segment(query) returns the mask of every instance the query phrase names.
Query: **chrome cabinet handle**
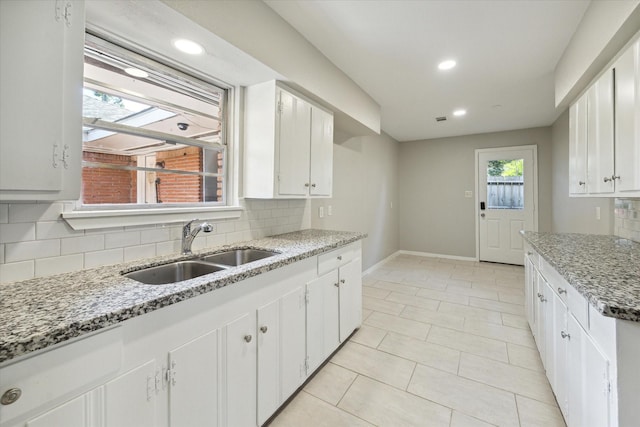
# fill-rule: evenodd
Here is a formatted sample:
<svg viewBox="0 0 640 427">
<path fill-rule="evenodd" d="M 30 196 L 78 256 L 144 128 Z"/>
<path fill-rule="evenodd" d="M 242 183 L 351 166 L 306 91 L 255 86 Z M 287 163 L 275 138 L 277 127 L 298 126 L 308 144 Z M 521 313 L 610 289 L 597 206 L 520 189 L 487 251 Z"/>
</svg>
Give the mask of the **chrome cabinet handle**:
<svg viewBox="0 0 640 427">
<path fill-rule="evenodd" d="M 252 335 L 246 335 L 245 334 L 244 339 L 247 343 L 251 342 L 252 338 Z"/>
<path fill-rule="evenodd" d="M 311 185 L 312 188 L 316 188 L 316 184 L 314 183 L 312 184 Z"/>
<path fill-rule="evenodd" d="M 620 176 L 618 176 L 612 175 L 611 180 L 614 181 L 617 179 L 620 179 Z"/>
<path fill-rule="evenodd" d="M 341 261 L 343 258 L 341 255 L 339 256 L 337 256 L 337 260 Z"/>
<path fill-rule="evenodd" d="M 305 183 L 304 185 L 305 187 L 309 187 L 311 185 L 309 183 Z"/>
<path fill-rule="evenodd" d="M 604 177 L 603 180 L 605 183 L 612 181 L 612 179 L 608 177 Z"/>
<path fill-rule="evenodd" d="M 335 283 L 334 284 L 335 287 L 339 287 L 339 282 L 337 282 Z"/>
<path fill-rule="evenodd" d="M 579 185 L 582 186 L 586 184 L 586 182 L 584 181 L 579 181 Z"/>
<path fill-rule="evenodd" d="M 266 333 L 268 329 L 269 328 L 265 325 L 266 326 L 262 326 L 261 325 L 260 330 L 262 333 Z"/>
<path fill-rule="evenodd" d="M 21 397 L 22 393 L 21 389 L 16 387 L 9 389 L 3 393 L 0 399 L 0 404 L 5 405 L 9 405 L 14 403 Z"/>
<path fill-rule="evenodd" d="M 566 333 L 565 331 L 561 331 L 561 333 L 560 333 L 562 338 L 565 339 L 565 338 L 570 339 L 570 334 Z"/>
<path fill-rule="evenodd" d="M 345 284 L 346 280 L 345 282 L 345 279 L 341 279 L 340 282 L 341 284 Z"/>
<path fill-rule="evenodd" d="M 559 287 L 557 288 L 558 290 L 558 292 L 560 295 L 564 293 L 566 294 L 567 293 L 566 289 L 563 289 Z"/>
</svg>

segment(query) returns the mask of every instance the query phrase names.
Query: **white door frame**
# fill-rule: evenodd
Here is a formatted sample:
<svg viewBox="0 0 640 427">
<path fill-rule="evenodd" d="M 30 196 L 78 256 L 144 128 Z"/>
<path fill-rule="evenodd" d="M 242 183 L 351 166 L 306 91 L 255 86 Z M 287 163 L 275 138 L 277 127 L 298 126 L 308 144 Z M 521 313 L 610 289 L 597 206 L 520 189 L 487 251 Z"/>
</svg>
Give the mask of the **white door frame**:
<svg viewBox="0 0 640 427">
<path fill-rule="evenodd" d="M 480 217 L 479 206 L 480 202 L 479 197 L 479 182 L 478 178 L 479 170 L 479 157 L 480 153 L 500 152 L 507 151 L 513 151 L 531 149 L 533 152 L 533 177 L 534 223 L 534 231 L 538 231 L 538 168 L 537 145 L 523 145 L 521 146 L 516 146 L 500 147 L 481 149 L 475 149 L 475 223 L 476 245 L 476 251 L 475 260 L 479 262 L 480 246 L 480 230 L 479 225 Z"/>
</svg>

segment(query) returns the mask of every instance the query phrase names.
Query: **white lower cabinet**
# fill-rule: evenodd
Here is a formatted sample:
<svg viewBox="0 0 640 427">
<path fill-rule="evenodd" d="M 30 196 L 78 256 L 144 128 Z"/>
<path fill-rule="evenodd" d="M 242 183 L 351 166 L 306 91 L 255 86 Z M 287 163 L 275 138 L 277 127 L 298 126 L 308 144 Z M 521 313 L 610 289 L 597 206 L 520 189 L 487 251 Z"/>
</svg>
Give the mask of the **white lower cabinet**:
<svg viewBox="0 0 640 427">
<path fill-rule="evenodd" d="M 361 243 L 354 243 L 331 252 L 303 260 L 123 322 L 119 326 L 22 360 L 0 367 L 0 395 L 14 388 L 22 389 L 22 395 L 14 404 L 0 406 L 0 427 L 253 427 L 263 425 L 277 410 L 361 323 Z"/>
<path fill-rule="evenodd" d="M 605 427 L 619 425 L 611 421 L 611 400 L 610 361 L 604 354 L 597 342 L 588 332 L 588 320 L 584 319 L 583 312 L 588 301 L 571 289 L 564 279 L 558 279 L 557 272 L 551 270 L 544 260 L 538 264 L 537 253 L 534 258 L 525 263 L 525 278 L 536 277 L 525 281 L 527 287 L 532 287 L 524 293 L 533 295 L 531 299 L 526 298 L 526 313 L 533 312 L 533 317 L 528 314 L 528 320 L 534 336 L 547 377 L 568 427 Z M 572 307 L 576 310 L 574 315 Z"/>
</svg>

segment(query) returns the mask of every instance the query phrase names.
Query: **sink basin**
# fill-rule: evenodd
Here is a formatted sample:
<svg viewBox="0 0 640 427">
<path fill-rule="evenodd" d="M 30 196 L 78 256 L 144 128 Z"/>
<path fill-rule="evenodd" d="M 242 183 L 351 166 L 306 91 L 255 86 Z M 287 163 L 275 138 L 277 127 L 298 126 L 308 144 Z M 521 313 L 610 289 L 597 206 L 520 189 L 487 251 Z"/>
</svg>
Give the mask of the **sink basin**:
<svg viewBox="0 0 640 427">
<path fill-rule="evenodd" d="M 226 267 L 214 265 L 197 261 L 180 261 L 169 264 L 153 267 L 124 274 L 127 277 L 145 284 L 157 285 L 168 284 L 190 279 L 222 270 L 226 269 Z"/>
<path fill-rule="evenodd" d="M 201 260 L 212 263 L 227 266 L 236 266 L 248 263 L 273 256 L 279 253 L 256 249 L 236 249 L 238 250 L 233 250 L 202 257 Z"/>
</svg>

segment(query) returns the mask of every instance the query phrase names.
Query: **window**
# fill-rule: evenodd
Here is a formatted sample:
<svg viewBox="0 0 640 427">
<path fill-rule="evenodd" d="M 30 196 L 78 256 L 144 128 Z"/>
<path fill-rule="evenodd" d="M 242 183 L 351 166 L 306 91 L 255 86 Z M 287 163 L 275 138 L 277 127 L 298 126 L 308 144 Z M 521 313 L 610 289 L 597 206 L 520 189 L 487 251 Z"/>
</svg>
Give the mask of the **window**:
<svg viewBox="0 0 640 427">
<path fill-rule="evenodd" d="M 225 205 L 226 199 L 227 148 L 225 123 L 227 90 L 183 73 L 133 53 L 88 36 L 85 48 L 83 101 L 83 147 L 81 203 L 83 207 L 100 209 L 125 206 L 148 207 L 199 205 Z"/>
<path fill-rule="evenodd" d="M 487 197 L 488 209 L 505 209 L 520 210 L 524 209 L 524 177 L 523 173 L 524 163 L 524 159 L 511 159 L 507 160 L 489 160 L 487 168 Z"/>
</svg>

